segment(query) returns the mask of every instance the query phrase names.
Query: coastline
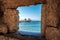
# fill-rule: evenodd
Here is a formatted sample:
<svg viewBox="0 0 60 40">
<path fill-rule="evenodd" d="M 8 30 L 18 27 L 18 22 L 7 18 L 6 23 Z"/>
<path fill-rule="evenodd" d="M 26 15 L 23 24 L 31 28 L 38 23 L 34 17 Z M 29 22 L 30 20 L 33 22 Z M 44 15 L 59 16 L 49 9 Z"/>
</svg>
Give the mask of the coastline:
<svg viewBox="0 0 60 40">
<path fill-rule="evenodd" d="M 34 22 L 40 22 L 42 21 L 31 20 L 33 21 L 18 21 L 21 22 L 31 22 L 34 21 L 32 22 L 36 21 Z"/>
<path fill-rule="evenodd" d="M 17 31 L 20 33 L 18 34 L 30 36 L 40 37 L 40 33 L 32 32 L 21 31 Z"/>
<path fill-rule="evenodd" d="M 34 40 L 40 40 L 40 31 L 39 32 L 34 31 L 37 28 L 37 26 L 39 27 L 38 25 L 41 25 L 39 24 L 40 23 L 40 21 L 35 21 L 35 20 L 34 21 L 33 20 L 32 21 L 29 21 L 29 22 L 27 21 L 27 22 L 25 21 L 25 22 L 22 21 L 22 22 L 20 23 L 19 27 L 23 29 L 19 29 L 18 32 L 17 32 L 20 36 L 28 38 L 28 40 L 31 39 L 32 40 L 34 39 Z M 31 31 L 29 31 L 29 29 L 31 29 Z M 28 31 L 25 31 L 28 30 Z M 37 22 L 37 23 L 36 22 Z M 27 28 L 26 28 L 27 27 Z M 36 28 L 35 27 L 36 27 Z M 26 29 L 25 28 L 26 28 Z M 32 28 L 33 28 L 33 29 Z M 24 30 L 23 30 L 24 29 Z"/>
<path fill-rule="evenodd" d="M 26 35 L 21 34 L 20 31 L 17 31 L 16 33 L 16 37 L 21 39 L 22 40 L 41 40 L 40 37 L 41 36 L 38 36 Z M 25 31 L 25 33 L 26 33 L 26 32 Z M 13 33 L 13 35 L 14 35 L 14 34 Z"/>
<path fill-rule="evenodd" d="M 20 29 L 18 31 L 21 35 L 36 36 L 38 37 L 40 36 L 40 32 L 37 32 L 33 30 L 36 29 L 34 28 L 36 26 L 37 27 L 36 24 L 35 24 L 36 22 L 41 22 L 41 21 L 30 21 L 30 22 L 26 22 L 26 23 L 25 22 L 22 22 L 22 24 L 20 24 L 21 27 L 20 28 L 26 27 L 23 24 L 24 23 L 28 29 L 25 29 L 23 30 L 23 29 Z M 27 27 L 28 25 L 31 25 L 34 29 L 31 29 L 32 31 L 24 31 L 27 30 L 32 27 L 29 26 L 29 27 Z M 32 26 L 32 24 L 34 25 Z M 22 27 L 21 25 L 23 25 Z M 26 24 L 26 23 L 28 23 Z M 27 25 L 27 24 L 29 24 Z M 33 23 L 32 22 L 33 22 Z M 39 24 L 39 23 L 38 23 Z M 35 26 L 34 26 L 35 25 Z"/>
</svg>

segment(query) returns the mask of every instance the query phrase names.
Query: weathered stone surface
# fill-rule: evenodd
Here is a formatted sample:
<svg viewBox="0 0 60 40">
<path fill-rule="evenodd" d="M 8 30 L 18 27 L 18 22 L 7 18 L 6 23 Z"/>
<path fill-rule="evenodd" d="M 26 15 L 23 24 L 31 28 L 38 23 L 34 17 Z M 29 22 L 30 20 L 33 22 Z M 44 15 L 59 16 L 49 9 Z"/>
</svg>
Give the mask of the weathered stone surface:
<svg viewBox="0 0 60 40">
<path fill-rule="evenodd" d="M 60 35 L 59 31 L 58 30 L 58 29 L 52 27 L 48 27 L 47 29 L 46 27 L 46 36 L 47 40 L 58 40 Z"/>
<path fill-rule="evenodd" d="M 2 35 L 0 36 L 0 40 L 18 40 L 20 39 L 10 37 Z"/>
<path fill-rule="evenodd" d="M 4 0 L 3 2 L 5 5 L 4 4 L 5 8 L 17 8 L 19 6 L 27 6 L 36 4 L 41 3 L 45 3 L 45 0 L 11 0 L 7 1 L 9 0 Z"/>
<path fill-rule="evenodd" d="M 3 24 L 0 24 L 0 33 L 2 33 L 6 34 L 8 29 L 7 30 L 7 26 Z"/>
<path fill-rule="evenodd" d="M 4 18 L 3 16 L 4 20 L 4 24 L 5 22 L 8 27 L 9 32 L 16 32 L 18 29 L 19 19 L 18 15 L 18 11 L 17 11 L 13 9 L 6 9 L 4 12 Z"/>
<path fill-rule="evenodd" d="M 47 40 L 60 40 L 59 36 L 60 38 L 60 31 L 59 33 L 60 29 L 59 26 L 60 28 L 60 10 L 59 12 L 60 8 L 60 5 L 59 7 L 60 4 L 59 5 L 60 2 L 60 1 L 56 0 L 45 0 L 48 2 L 45 4 L 43 4 L 42 11 L 42 36 L 45 36 Z"/>
<path fill-rule="evenodd" d="M 23 38 L 22 36 L 18 36 L 18 35 L 16 36 L 16 34 L 13 35 L 13 34 L 10 34 L 10 33 L 16 32 L 18 30 L 18 23 L 19 23 L 19 20 L 18 20 L 19 17 L 18 17 L 18 11 L 16 9 L 18 6 L 29 6 L 30 5 L 40 4 L 41 3 L 43 4 L 43 7 L 42 7 L 42 31 L 41 31 L 41 36 L 42 36 L 42 38 L 44 38 L 44 40 L 60 40 L 60 0 L 0 0 L 0 33 L 3 33 L 4 35 L 2 37 L 1 34 L 0 34 L 0 40 L 39 40 L 33 37 L 31 37 L 30 36 L 28 37 L 28 36 L 24 36 Z M 10 35 L 7 34 L 7 35 L 4 34 L 9 33 Z M 11 37 L 10 35 L 12 35 Z M 7 36 L 8 35 L 8 36 Z M 15 36 L 14 36 L 15 35 Z M 20 39 L 19 39 L 20 38 Z M 41 40 L 42 40 L 42 39 Z"/>
<path fill-rule="evenodd" d="M 46 25 L 52 27 L 57 27 L 58 21 L 59 17 L 58 19 L 57 12 L 59 11 L 56 10 L 58 6 L 58 0 L 47 0 L 48 4 L 47 2 L 46 9 Z"/>
</svg>

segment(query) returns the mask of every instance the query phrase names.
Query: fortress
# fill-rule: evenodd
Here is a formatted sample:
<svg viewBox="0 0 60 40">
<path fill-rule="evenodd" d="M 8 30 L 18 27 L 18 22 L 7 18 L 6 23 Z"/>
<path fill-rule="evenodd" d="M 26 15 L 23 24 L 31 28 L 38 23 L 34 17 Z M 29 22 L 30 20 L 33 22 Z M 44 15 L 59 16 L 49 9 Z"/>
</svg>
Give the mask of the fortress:
<svg viewBox="0 0 60 40">
<path fill-rule="evenodd" d="M 27 37 L 23 37 L 23 38 L 17 34 L 15 34 L 18 30 L 19 19 L 18 12 L 16 9 L 18 6 L 28 6 L 32 5 L 43 4 L 42 9 L 42 28 L 41 33 L 40 37 L 41 35 L 40 39 L 43 40 L 43 39 L 46 40 L 60 40 L 60 0 L 0 0 L 0 40 L 25 40 L 29 38 Z M 34 38 L 33 38 L 30 40 L 38 40 Z"/>
</svg>

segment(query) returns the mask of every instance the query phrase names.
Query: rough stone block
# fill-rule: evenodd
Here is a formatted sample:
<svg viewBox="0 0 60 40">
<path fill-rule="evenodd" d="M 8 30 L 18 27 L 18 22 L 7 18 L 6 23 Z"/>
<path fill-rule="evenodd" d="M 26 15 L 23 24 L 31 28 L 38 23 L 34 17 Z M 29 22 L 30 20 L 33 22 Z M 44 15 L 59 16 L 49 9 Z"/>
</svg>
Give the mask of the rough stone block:
<svg viewBox="0 0 60 40">
<path fill-rule="evenodd" d="M 9 32 L 16 32 L 18 29 L 19 20 L 18 13 L 17 11 L 13 9 L 14 10 L 9 9 L 5 10 L 4 15 L 3 19 L 4 17 L 4 24 L 5 22 L 8 27 Z"/>
<path fill-rule="evenodd" d="M 46 36 L 47 40 L 58 40 L 59 38 L 58 37 L 60 36 L 59 32 L 57 28 L 49 27 L 47 27 L 46 30 Z"/>
<path fill-rule="evenodd" d="M 27 6 L 37 4 L 41 3 L 44 4 L 45 2 L 45 0 L 11 0 L 7 1 L 9 0 L 4 0 L 3 2 L 5 5 L 4 4 L 5 8 L 17 8 L 19 6 Z"/>
<path fill-rule="evenodd" d="M 6 25 L 2 24 L 0 24 L 0 33 L 2 33 L 6 34 L 8 30 Z"/>
</svg>

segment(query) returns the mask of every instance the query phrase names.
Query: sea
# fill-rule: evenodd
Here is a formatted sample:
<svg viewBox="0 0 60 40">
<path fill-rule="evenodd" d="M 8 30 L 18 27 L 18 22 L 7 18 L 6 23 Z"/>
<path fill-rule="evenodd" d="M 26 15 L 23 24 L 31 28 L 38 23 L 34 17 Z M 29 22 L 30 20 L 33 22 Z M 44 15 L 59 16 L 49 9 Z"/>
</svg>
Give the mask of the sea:
<svg viewBox="0 0 60 40">
<path fill-rule="evenodd" d="M 40 36 L 41 30 L 41 22 L 39 21 L 32 21 L 28 22 L 20 22 L 19 25 L 19 30 L 18 30 L 20 34 L 25 35 L 38 36 Z"/>
</svg>

